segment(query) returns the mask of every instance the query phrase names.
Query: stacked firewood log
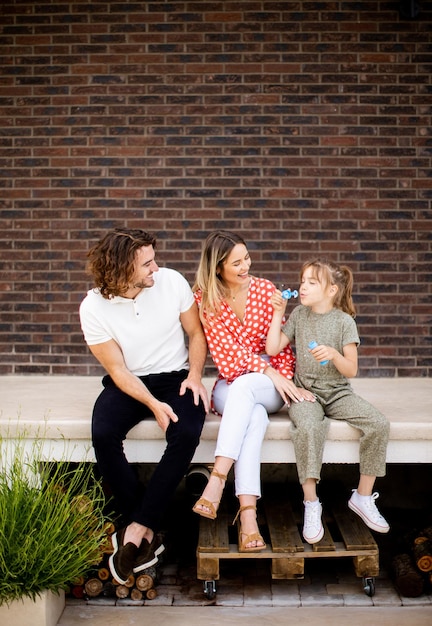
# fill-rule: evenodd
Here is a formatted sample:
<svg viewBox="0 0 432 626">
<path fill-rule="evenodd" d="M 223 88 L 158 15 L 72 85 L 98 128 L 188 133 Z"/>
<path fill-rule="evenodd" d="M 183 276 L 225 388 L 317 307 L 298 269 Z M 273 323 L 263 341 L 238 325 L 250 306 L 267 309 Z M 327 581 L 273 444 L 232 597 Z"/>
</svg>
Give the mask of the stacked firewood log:
<svg viewBox="0 0 432 626">
<path fill-rule="evenodd" d="M 427 587 L 432 586 L 432 526 L 428 526 L 419 532 L 415 531 L 405 537 L 405 541 L 406 551 L 397 555 L 393 559 L 393 568 L 395 584 L 401 595 L 408 597 L 417 597 L 423 594 Z"/>
<path fill-rule="evenodd" d="M 155 587 L 157 580 L 157 570 L 154 566 L 147 569 L 136 575 L 130 575 L 125 584 L 119 584 L 111 575 L 108 564 L 108 560 L 113 551 L 111 539 L 111 535 L 115 532 L 115 525 L 111 522 L 107 522 L 105 528 L 105 540 L 101 546 L 101 550 L 100 561 L 84 575 L 71 582 L 68 595 L 80 599 L 87 599 L 101 597 L 123 599 L 129 599 L 134 601 L 151 600 L 157 597 L 157 591 Z"/>
</svg>

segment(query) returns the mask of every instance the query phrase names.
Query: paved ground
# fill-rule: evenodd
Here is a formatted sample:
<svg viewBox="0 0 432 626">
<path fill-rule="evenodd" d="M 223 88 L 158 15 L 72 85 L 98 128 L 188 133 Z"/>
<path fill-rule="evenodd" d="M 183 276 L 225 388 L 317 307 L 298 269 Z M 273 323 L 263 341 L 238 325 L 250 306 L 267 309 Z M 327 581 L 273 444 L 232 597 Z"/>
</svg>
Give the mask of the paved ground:
<svg viewBox="0 0 432 626">
<path fill-rule="evenodd" d="M 376 580 L 376 594 L 369 598 L 363 591 L 361 582 L 353 573 L 349 558 L 328 560 L 310 560 L 307 565 L 307 573 L 303 581 L 272 581 L 265 561 L 229 561 L 229 567 L 221 567 L 221 578 L 215 600 L 210 602 L 205 599 L 200 581 L 196 581 L 195 567 L 167 564 L 161 567 L 161 578 L 157 587 L 158 595 L 154 600 L 136 604 L 126 600 L 97 600 L 87 603 L 69 600 L 57 626 L 76 626 L 86 623 L 96 626 L 133 626 L 145 623 L 154 626 L 167 626 L 174 623 L 178 626 L 218 626 L 222 623 L 227 626 L 280 626 L 299 621 L 305 626 L 364 626 L 368 623 L 373 626 L 430 626 L 432 622 L 432 597 L 429 593 L 417 598 L 405 598 L 398 595 L 385 569 Z"/>
<path fill-rule="evenodd" d="M 92 626 L 134 626 L 148 624 L 156 626 L 221 626 L 284 626 L 301 621 L 302 626 L 362 626 L 366 624 L 372 626 L 431 626 L 431 608 L 419 607 L 406 608 L 378 607 L 365 609 L 356 607 L 338 608 L 296 608 L 289 609 L 278 607 L 231 608 L 223 607 L 158 607 L 154 606 L 134 608 L 128 607 L 119 608 L 89 607 L 67 607 L 57 626 L 75 626 L 87 623 Z"/>
<path fill-rule="evenodd" d="M 430 514 L 421 509 L 412 511 L 408 508 L 386 508 L 383 512 L 391 524 L 391 532 L 387 535 L 374 534 L 380 553 L 380 574 L 375 580 L 375 595 L 369 596 L 364 592 L 362 579 L 356 577 L 351 557 L 305 559 L 305 577 L 300 580 L 272 580 L 269 559 L 220 560 L 220 579 L 217 583 L 217 594 L 211 601 L 204 595 L 202 582 L 197 580 L 195 555 L 198 533 L 198 517 L 190 511 L 191 500 L 183 495 L 175 510 L 175 515 L 170 515 L 164 542 L 167 548 L 164 558 L 158 570 L 157 595 L 155 599 L 136 602 L 129 599 L 101 598 L 85 601 L 67 600 L 67 608 L 58 626 L 71 626 L 77 623 L 75 619 L 79 614 L 81 619 L 91 619 L 92 626 L 97 624 L 96 614 L 124 616 L 126 625 L 140 622 L 128 621 L 127 612 L 121 614 L 119 609 L 129 610 L 133 607 L 139 610 L 142 606 L 157 608 L 170 607 L 174 610 L 189 607 L 225 608 L 229 612 L 230 608 L 240 609 L 247 616 L 251 609 L 277 611 L 296 609 L 315 610 L 320 617 L 324 609 L 337 609 L 341 616 L 348 608 L 357 611 L 366 610 L 380 610 L 379 614 L 399 609 L 398 618 L 388 623 L 394 626 L 399 625 L 398 619 L 407 617 L 409 608 L 411 617 L 406 623 L 415 626 L 420 626 L 423 613 L 428 616 L 428 625 L 432 624 L 432 590 L 430 585 L 420 597 L 410 598 L 400 595 L 394 585 L 392 578 L 392 558 L 402 545 L 406 532 L 425 522 L 430 523 Z M 132 619 L 142 616 L 141 612 L 132 613 Z M 302 611 L 298 616 L 307 616 Z M 204 623 L 209 624 L 207 615 Z M 267 623 L 261 619 L 260 625 Z"/>
<path fill-rule="evenodd" d="M 290 609 L 278 607 L 238 607 L 234 610 L 227 607 L 159 607 L 154 606 L 134 608 L 128 607 L 95 607 L 90 606 L 83 608 L 67 607 L 57 626 L 82 626 L 90 624 L 94 626 L 132 626 L 147 624 L 154 626 L 204 626 L 240 626 L 284 626 L 298 622 L 306 626 L 378 626 L 431 626 L 431 607 L 394 608 L 386 607 L 360 608 L 356 607 L 336 608 L 327 607 Z"/>
<path fill-rule="evenodd" d="M 375 581 L 375 594 L 371 597 L 364 593 L 361 579 L 357 578 L 353 572 L 351 558 L 341 559 L 312 559 L 307 562 L 305 578 L 299 581 L 272 580 L 269 571 L 269 564 L 266 560 L 228 561 L 221 565 L 221 578 L 217 585 L 216 599 L 209 600 L 204 596 L 202 583 L 196 580 L 196 572 L 193 566 L 180 566 L 176 564 L 167 564 L 161 567 L 161 578 L 157 585 L 158 594 L 156 599 L 137 602 L 128 599 L 98 598 L 86 602 L 67 599 L 67 606 L 92 606 L 120 607 L 145 605 L 150 606 L 169 606 L 180 607 L 184 606 L 259 607 L 315 608 L 324 607 L 430 607 L 432 625 L 432 596 L 430 591 L 417 598 L 402 597 L 395 588 L 387 572 L 383 570 Z"/>
</svg>

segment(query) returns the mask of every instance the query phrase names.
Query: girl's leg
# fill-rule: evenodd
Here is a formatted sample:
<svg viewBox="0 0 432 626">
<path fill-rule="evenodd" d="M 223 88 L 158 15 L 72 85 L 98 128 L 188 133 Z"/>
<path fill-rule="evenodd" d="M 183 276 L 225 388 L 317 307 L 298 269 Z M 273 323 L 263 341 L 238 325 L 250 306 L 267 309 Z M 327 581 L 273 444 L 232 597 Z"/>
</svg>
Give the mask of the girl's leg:
<svg viewBox="0 0 432 626">
<path fill-rule="evenodd" d="M 357 492 L 359 495 L 368 496 L 372 495 L 374 484 L 375 484 L 376 476 L 372 476 L 361 474 L 360 476 L 359 483 L 357 488 Z"/>
<path fill-rule="evenodd" d="M 309 500 L 316 496 L 313 488 L 320 479 L 324 446 L 329 426 L 329 422 L 319 401 L 313 403 L 309 402 L 296 403 L 292 403 L 288 410 L 289 416 L 292 422 L 291 429 L 291 435 L 295 451 L 297 469 L 300 483 L 305 491 L 305 496 Z"/>
<path fill-rule="evenodd" d="M 332 419 L 339 419 L 345 421 L 353 427 L 361 431 L 359 452 L 360 470 L 361 475 L 372 477 L 363 481 L 362 487 L 372 490 L 373 486 L 372 478 L 384 476 L 386 469 L 386 455 L 390 426 L 388 420 L 371 404 L 350 390 L 344 390 L 331 402 L 326 407 L 326 415 Z"/>
<path fill-rule="evenodd" d="M 317 480 L 313 478 L 309 478 L 300 486 L 302 486 L 304 498 L 304 501 L 308 501 L 313 502 L 317 500 L 317 492 L 316 490 Z"/>
<path fill-rule="evenodd" d="M 378 493 L 372 494 L 376 478 L 385 474 L 386 453 L 389 434 L 389 422 L 375 407 L 362 398 L 351 392 L 343 395 L 330 405 L 328 415 L 335 419 L 343 419 L 351 425 L 361 431 L 359 454 L 360 458 L 360 477 L 358 488 L 354 489 L 348 504 L 349 508 L 358 514 L 363 520 L 367 526 L 380 533 L 386 533 L 390 530 L 388 523 L 380 513 L 375 503 Z"/>
<path fill-rule="evenodd" d="M 324 533 L 321 516 L 323 507 L 317 497 L 316 486 L 320 477 L 325 440 L 328 430 L 329 422 L 325 416 L 321 405 L 318 401 L 314 403 L 306 402 L 298 404 L 292 404 L 289 410 L 289 415 L 292 421 L 292 436 L 295 450 L 297 467 L 299 478 L 303 491 L 304 514 L 303 537 L 310 544 L 318 543 L 322 538 Z"/>
</svg>

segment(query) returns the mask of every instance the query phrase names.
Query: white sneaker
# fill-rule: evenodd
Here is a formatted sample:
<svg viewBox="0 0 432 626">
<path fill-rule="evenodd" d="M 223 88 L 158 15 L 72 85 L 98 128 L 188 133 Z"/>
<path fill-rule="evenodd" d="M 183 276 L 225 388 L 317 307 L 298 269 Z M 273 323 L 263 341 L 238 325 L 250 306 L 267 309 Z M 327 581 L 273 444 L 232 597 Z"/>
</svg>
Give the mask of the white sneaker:
<svg viewBox="0 0 432 626">
<path fill-rule="evenodd" d="M 321 519 L 322 511 L 321 503 L 318 500 L 313 502 L 307 501 L 304 502 L 305 509 L 304 515 L 303 538 L 310 544 L 318 543 L 322 538 L 324 534 L 324 530 Z"/>
<path fill-rule="evenodd" d="M 370 528 L 381 533 L 387 533 L 390 529 L 389 525 L 382 515 L 379 512 L 375 504 L 375 500 L 378 498 L 379 494 L 376 492 L 369 496 L 361 496 L 356 492 L 358 491 L 354 489 L 352 495 L 348 503 L 348 507 L 362 518 L 365 524 Z"/>
</svg>

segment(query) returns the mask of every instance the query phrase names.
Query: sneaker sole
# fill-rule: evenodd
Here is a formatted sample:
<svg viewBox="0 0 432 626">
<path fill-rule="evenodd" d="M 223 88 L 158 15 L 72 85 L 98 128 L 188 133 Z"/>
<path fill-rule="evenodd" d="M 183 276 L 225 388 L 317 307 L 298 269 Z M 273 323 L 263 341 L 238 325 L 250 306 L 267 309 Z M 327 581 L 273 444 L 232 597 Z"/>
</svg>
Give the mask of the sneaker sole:
<svg viewBox="0 0 432 626">
<path fill-rule="evenodd" d="M 114 551 L 108 560 L 109 568 L 113 578 L 121 584 L 125 584 L 129 578 L 124 579 L 119 576 L 115 568 L 114 562 L 114 558 L 118 551 L 117 533 L 115 532 L 111 537 L 112 544 L 114 549 Z"/>
<path fill-rule="evenodd" d="M 350 501 L 348 501 L 348 508 L 358 515 L 369 528 L 378 532 L 384 534 L 388 533 L 390 529 L 388 526 L 386 527 L 379 526 L 372 521 L 358 508 Z"/>
<path fill-rule="evenodd" d="M 133 573 L 137 573 L 146 569 L 147 569 L 158 562 L 158 556 L 165 550 L 165 546 L 162 544 L 155 550 L 154 554 L 154 558 L 151 560 L 147 562 L 133 568 Z"/>
<path fill-rule="evenodd" d="M 306 537 L 303 532 L 303 537 L 307 543 L 312 544 L 318 543 L 323 537 L 324 535 L 324 529 L 322 526 L 321 529 L 317 536 L 310 538 L 312 537 Z"/>
</svg>

